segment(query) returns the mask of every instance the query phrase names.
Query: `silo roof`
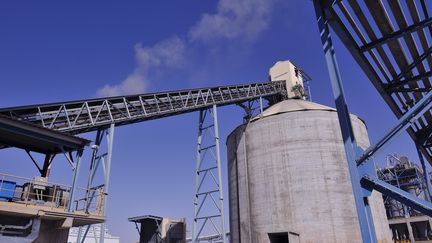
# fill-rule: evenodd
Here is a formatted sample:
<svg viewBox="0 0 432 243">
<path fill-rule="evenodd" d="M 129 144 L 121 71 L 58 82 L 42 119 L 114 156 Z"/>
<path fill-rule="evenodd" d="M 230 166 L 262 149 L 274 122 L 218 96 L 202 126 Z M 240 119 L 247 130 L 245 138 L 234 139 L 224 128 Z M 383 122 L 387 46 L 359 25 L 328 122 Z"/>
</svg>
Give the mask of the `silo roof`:
<svg viewBox="0 0 432 243">
<path fill-rule="evenodd" d="M 289 99 L 275 104 L 266 109 L 263 113 L 263 117 L 266 117 L 282 113 L 299 111 L 314 110 L 332 111 L 336 111 L 336 109 L 331 107 L 312 102 L 304 100 L 296 99 Z M 259 116 L 258 116 L 254 118 L 251 120 L 253 121 L 262 117 Z"/>
</svg>

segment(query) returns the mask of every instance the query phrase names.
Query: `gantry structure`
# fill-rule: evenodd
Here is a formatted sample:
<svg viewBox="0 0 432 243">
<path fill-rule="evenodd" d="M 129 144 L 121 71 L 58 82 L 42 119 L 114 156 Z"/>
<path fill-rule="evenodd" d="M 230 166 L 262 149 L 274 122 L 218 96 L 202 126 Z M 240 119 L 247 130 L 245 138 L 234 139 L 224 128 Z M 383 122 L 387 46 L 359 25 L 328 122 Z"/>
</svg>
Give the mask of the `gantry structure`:
<svg viewBox="0 0 432 243">
<path fill-rule="evenodd" d="M 91 99 L 54 103 L 5 108 L 0 109 L 0 148 L 17 147 L 25 150 L 40 173 L 40 179 L 48 178 L 52 161 L 57 154 L 64 154 L 71 165 L 73 177 L 71 186 L 63 190 L 69 200 L 61 210 L 70 215 L 93 215 L 93 219 L 80 224 L 71 224 L 71 226 L 80 226 L 77 237 L 77 242 L 84 242 L 90 230 L 90 224 L 104 222 L 105 212 L 109 190 L 110 173 L 115 127 L 197 111 L 199 112 L 194 205 L 193 228 L 192 240 L 197 243 L 204 234 L 218 235 L 221 242 L 226 242 L 220 148 L 217 111 L 217 107 L 228 105 L 240 105 L 250 119 L 254 109 L 253 104 L 259 104 L 261 112 L 263 108 L 263 100 L 267 100 L 269 104 L 275 103 L 287 98 L 289 91 L 285 80 L 277 81 L 265 82 L 173 91 Z M 92 153 L 86 188 L 79 195 L 77 181 L 84 147 L 89 145 L 90 141 L 77 137 L 76 135 L 95 131 L 95 138 L 91 147 Z M 34 131 L 39 131 L 38 137 L 29 142 L 16 134 L 27 134 L 30 138 Z M 45 158 L 41 167 L 32 154 L 34 152 L 44 154 Z M 50 146 L 45 146 L 44 133 L 53 136 Z M 96 184 L 97 171 L 102 171 L 103 184 Z M 101 224 L 100 242 L 104 241 L 105 224 Z M 3 175 L 2 181 L 12 182 L 16 178 Z M 308 78 L 300 69 L 296 69 L 296 75 L 303 76 L 306 82 Z M 22 131 L 15 128 L 23 125 L 29 127 L 29 131 Z M 34 180 L 29 180 L 32 187 L 40 185 Z M 19 199 L 11 197 L 7 200 L 23 202 Z M 96 204 L 97 214 L 93 213 Z M 21 141 L 27 141 L 24 145 Z M 28 201 L 33 201 L 31 197 Z"/>
<path fill-rule="evenodd" d="M 368 198 L 372 190 L 376 190 L 415 209 L 427 215 L 432 217 L 432 204 L 426 200 L 420 199 L 378 178 L 373 168 L 372 157 L 389 141 L 406 130 L 416 145 L 424 171 L 426 167 L 423 155 L 432 165 L 432 129 L 430 125 L 432 121 L 431 108 L 432 96 L 430 79 L 432 75 L 432 37 L 432 20 L 430 13 L 432 6 L 429 1 L 421 0 L 394 1 L 374 0 L 313 0 L 318 27 L 333 90 L 346 152 L 363 242 L 376 242 L 375 232 L 368 202 Z M 364 151 L 358 147 L 353 133 L 343 89 L 343 84 L 339 69 L 331 36 L 330 28 L 335 33 L 395 115 L 399 120 L 379 141 Z M 428 192 L 430 183 L 428 173 L 424 174 Z"/>
</svg>

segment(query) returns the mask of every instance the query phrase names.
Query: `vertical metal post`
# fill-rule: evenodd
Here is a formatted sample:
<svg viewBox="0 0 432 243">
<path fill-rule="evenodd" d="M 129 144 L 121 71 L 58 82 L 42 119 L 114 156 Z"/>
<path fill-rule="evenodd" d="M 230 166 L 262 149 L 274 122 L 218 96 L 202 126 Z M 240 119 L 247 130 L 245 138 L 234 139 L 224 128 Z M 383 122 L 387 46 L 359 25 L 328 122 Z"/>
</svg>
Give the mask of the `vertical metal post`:
<svg viewBox="0 0 432 243">
<path fill-rule="evenodd" d="M 86 211 L 90 203 L 89 200 L 89 195 L 90 191 L 89 190 L 92 184 L 93 180 L 95 167 L 97 155 L 98 155 L 98 151 L 101 141 L 103 138 L 103 131 L 99 130 L 97 130 L 97 132 L 95 142 L 92 148 L 93 148 L 92 156 L 91 158 L 89 172 L 86 190 Z"/>
<path fill-rule="evenodd" d="M 216 233 L 224 243 L 226 242 L 226 236 L 224 218 L 224 206 L 222 184 L 220 149 L 218 124 L 217 109 L 215 104 L 212 109 L 201 110 L 199 114 L 197 153 L 195 177 L 194 214 L 193 222 L 192 241 L 194 243 L 198 242 L 201 234 L 207 225 L 211 225 Z M 214 221 L 216 219 L 220 219 L 220 226 Z M 213 202 L 208 205 L 205 203 L 210 200 Z M 209 115 L 213 115 L 213 119 L 209 119 Z M 214 156 L 209 159 L 207 155 Z M 217 194 L 218 199 L 215 198 Z M 212 135 L 210 138 L 208 135 Z"/>
<path fill-rule="evenodd" d="M 213 114 L 214 130 L 215 134 L 216 154 L 218 176 L 219 194 L 219 198 L 221 218 L 221 231 L 223 243 L 227 242 L 226 241 L 226 236 L 224 218 L 224 202 L 223 197 L 222 178 L 221 165 L 220 150 L 219 135 L 218 122 L 217 109 L 216 105 L 213 105 Z"/>
<path fill-rule="evenodd" d="M 105 214 L 106 207 L 107 205 L 108 197 L 107 197 L 109 189 L 110 175 L 112 156 L 114 133 L 115 124 L 113 123 L 112 123 L 107 131 L 106 137 L 107 141 L 107 158 L 105 161 L 105 165 L 106 169 L 105 174 L 104 192 L 105 194 L 104 203 L 102 207 L 102 212 L 104 216 Z M 105 223 L 102 223 L 100 229 L 100 243 L 104 243 L 105 229 Z"/>
<path fill-rule="evenodd" d="M 73 173 L 72 185 L 69 193 L 68 212 L 72 212 L 73 210 L 73 206 L 77 184 L 77 180 L 80 167 L 80 163 L 83 152 L 84 151 L 81 150 L 77 151 L 77 155 L 76 160 L 74 164 Z"/>
<path fill-rule="evenodd" d="M 263 115 L 263 102 L 262 97 L 259 98 L 260 106 L 260 117 L 264 116 Z"/>
<path fill-rule="evenodd" d="M 429 174 L 428 174 L 424 158 L 421 152 L 419 145 L 416 142 L 416 147 L 423 171 L 424 175 L 424 178 L 422 178 L 426 181 L 426 185 L 425 192 L 426 190 L 425 196 L 428 201 L 432 202 L 432 200 L 430 192 L 430 187 L 431 189 L 430 182 L 431 184 L 430 179 Z"/>
<path fill-rule="evenodd" d="M 86 225 L 88 226 L 80 226 L 78 229 L 77 239 L 76 243 L 84 243 L 88 234 L 90 227 L 90 225 Z M 83 230 L 85 228 L 84 232 L 83 234 Z"/>
<path fill-rule="evenodd" d="M 76 243 L 81 243 L 81 238 L 82 230 L 83 226 L 80 226 L 79 228 L 78 226 L 78 230 Z"/>
<path fill-rule="evenodd" d="M 192 237 L 192 241 L 193 243 L 197 242 L 197 223 L 198 225 L 197 219 L 196 219 L 198 215 L 199 201 L 198 195 L 199 191 L 200 178 L 199 173 L 201 161 L 201 151 L 202 135 L 203 121 L 205 117 L 204 111 L 200 109 L 199 114 L 198 134 L 197 149 L 196 167 L 195 174 L 195 185 L 194 206 L 194 217 L 193 224 Z"/>
<path fill-rule="evenodd" d="M 334 96 L 345 149 L 352 186 L 362 239 L 364 243 L 376 242 L 375 232 L 371 215 L 367 199 L 363 194 L 363 190 L 360 183 L 360 178 L 356 163 L 356 156 L 355 149 L 357 146 L 352 128 L 350 117 L 344 95 L 343 87 L 331 37 L 330 32 L 325 15 L 319 0 L 314 0 L 314 5 L 321 39 L 331 83 Z"/>
<path fill-rule="evenodd" d="M 97 157 L 100 144 L 104 136 L 104 130 L 102 130 L 98 129 L 97 131 L 94 145 L 91 159 L 90 164 L 90 166 L 88 178 L 86 189 L 86 195 L 85 197 L 86 201 L 85 210 L 87 213 L 90 206 L 92 198 L 90 198 L 90 189 L 93 182 L 95 171 L 97 169 L 96 164 Z M 77 243 L 79 243 L 84 242 L 87 235 L 88 229 L 89 231 L 89 226 L 87 227 L 86 232 L 83 236 L 82 235 L 83 226 L 80 226 L 78 230 L 77 239 Z M 82 241 L 81 238 L 82 237 Z"/>
</svg>

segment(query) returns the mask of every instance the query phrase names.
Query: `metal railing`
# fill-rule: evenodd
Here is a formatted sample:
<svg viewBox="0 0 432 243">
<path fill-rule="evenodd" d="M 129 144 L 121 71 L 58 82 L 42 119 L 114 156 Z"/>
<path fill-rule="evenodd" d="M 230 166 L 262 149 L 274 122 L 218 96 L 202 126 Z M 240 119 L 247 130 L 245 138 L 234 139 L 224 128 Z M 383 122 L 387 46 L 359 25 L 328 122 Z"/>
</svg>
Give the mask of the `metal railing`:
<svg viewBox="0 0 432 243">
<path fill-rule="evenodd" d="M 0 173 L 0 201 L 14 203 L 29 206 L 34 206 L 49 211 L 54 211 L 67 212 L 71 187 L 67 185 L 45 181 L 41 181 L 34 178 L 28 178 L 2 173 Z M 103 185 L 88 189 L 79 187 L 76 188 L 76 198 L 83 197 L 80 199 L 74 200 L 73 204 L 74 213 L 93 214 L 91 215 L 103 216 L 103 206 L 105 202 L 106 195 L 104 191 L 104 186 Z"/>
</svg>

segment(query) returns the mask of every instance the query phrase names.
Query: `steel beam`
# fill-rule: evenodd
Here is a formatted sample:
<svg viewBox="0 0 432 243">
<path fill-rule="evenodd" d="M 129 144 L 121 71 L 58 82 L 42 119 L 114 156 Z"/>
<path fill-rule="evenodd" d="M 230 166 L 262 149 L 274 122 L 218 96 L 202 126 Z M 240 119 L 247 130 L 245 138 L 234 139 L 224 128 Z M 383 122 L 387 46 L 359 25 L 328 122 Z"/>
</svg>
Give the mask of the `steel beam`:
<svg viewBox="0 0 432 243">
<path fill-rule="evenodd" d="M 45 157 L 43 167 L 41 171 L 41 176 L 44 177 L 48 177 L 49 175 L 50 170 L 52 162 L 55 156 L 55 154 L 46 154 Z"/>
<path fill-rule="evenodd" d="M 432 52 L 432 47 L 431 47 L 428 49 L 421 55 L 415 60 L 404 70 L 398 75 L 396 80 L 392 80 L 394 81 L 391 83 L 395 83 L 399 81 L 409 73 L 422 62 L 422 61 L 431 56 Z"/>
<path fill-rule="evenodd" d="M 428 72 L 421 73 L 421 74 L 410 77 L 400 81 L 384 85 L 385 89 L 389 92 L 396 92 L 404 89 L 399 89 L 405 85 L 408 85 L 417 83 L 420 80 L 431 77 L 432 75 L 432 71 L 428 71 Z M 410 91 L 415 91 L 420 89 L 422 88 L 412 89 L 408 88 L 405 90 Z M 426 92 L 430 90 L 430 88 L 425 88 L 423 92 L 427 91 Z"/>
<path fill-rule="evenodd" d="M 400 118 L 395 126 L 373 145 L 366 149 L 364 153 L 356 161 L 357 165 L 361 164 L 376 153 L 379 150 L 389 141 L 401 133 L 418 119 L 423 113 L 428 111 L 432 106 L 432 91 L 429 91 L 426 95 L 407 112 Z"/>
<path fill-rule="evenodd" d="M 77 181 L 80 168 L 80 163 L 83 152 L 84 151 L 80 150 L 76 152 L 76 158 L 74 164 L 73 171 L 73 175 L 71 188 L 69 194 L 68 208 L 68 212 L 72 212 L 74 211 L 73 207 L 74 199 L 75 201 L 75 196 L 77 185 Z M 70 158 L 71 160 L 73 159 L 71 158 Z"/>
<path fill-rule="evenodd" d="M 244 110 L 245 114 L 243 118 L 244 122 L 245 123 L 249 122 L 252 118 L 258 115 L 262 116 L 264 110 L 262 97 L 258 98 L 260 99 L 250 100 L 246 102 L 237 104 L 239 106 Z"/>
<path fill-rule="evenodd" d="M 314 0 L 314 5 L 316 13 L 316 17 L 326 61 L 331 83 L 336 105 L 346 155 L 351 181 L 360 229 L 362 240 L 367 243 L 372 242 L 376 242 L 376 237 L 367 197 L 364 197 L 360 181 L 359 173 L 355 162 L 356 158 L 355 150 L 357 146 L 352 127 L 349 112 L 345 100 L 341 77 L 340 74 L 329 29 L 324 11 L 319 0 Z"/>
<path fill-rule="evenodd" d="M 389 42 L 390 41 L 403 37 L 419 30 L 428 27 L 432 25 L 432 18 L 429 18 L 424 20 L 417 23 L 415 23 L 411 25 L 405 29 L 394 32 L 370 43 L 363 46 L 359 49 L 363 52 L 369 51 L 372 49 L 378 47 L 376 46 L 381 46 Z"/>
<path fill-rule="evenodd" d="M 362 186 L 366 188 L 376 190 L 383 194 L 392 198 L 420 212 L 432 218 L 432 203 L 419 198 L 412 194 L 389 184 L 377 178 L 373 178 L 369 176 L 364 176 L 361 180 Z"/>
</svg>

